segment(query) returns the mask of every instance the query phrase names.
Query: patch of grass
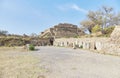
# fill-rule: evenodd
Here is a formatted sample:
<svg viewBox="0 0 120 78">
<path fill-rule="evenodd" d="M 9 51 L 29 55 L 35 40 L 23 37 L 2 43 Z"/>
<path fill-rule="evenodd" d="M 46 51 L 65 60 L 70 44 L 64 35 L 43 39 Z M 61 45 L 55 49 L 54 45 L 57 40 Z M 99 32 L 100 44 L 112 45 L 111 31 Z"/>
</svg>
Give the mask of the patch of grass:
<svg viewBox="0 0 120 78">
<path fill-rule="evenodd" d="M 34 51 L 35 50 L 35 46 L 31 44 L 30 43 L 29 48 L 30 51 Z"/>
</svg>

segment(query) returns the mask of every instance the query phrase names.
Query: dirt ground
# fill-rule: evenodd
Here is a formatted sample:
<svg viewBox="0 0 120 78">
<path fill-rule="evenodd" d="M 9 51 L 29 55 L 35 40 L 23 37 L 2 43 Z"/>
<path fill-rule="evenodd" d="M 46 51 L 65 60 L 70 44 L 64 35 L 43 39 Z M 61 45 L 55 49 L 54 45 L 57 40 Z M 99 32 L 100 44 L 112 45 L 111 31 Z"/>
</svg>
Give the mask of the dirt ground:
<svg viewBox="0 0 120 78">
<path fill-rule="evenodd" d="M 43 67 L 39 65 L 40 61 L 41 60 L 32 55 L 32 52 L 25 50 L 21 47 L 1 47 L 0 50 L 0 78 L 44 78 L 43 74 L 42 73 L 46 72 L 46 71 Z"/>
<path fill-rule="evenodd" d="M 47 46 L 45 47 L 35 47 L 38 49 L 35 51 L 27 51 L 22 48 L 23 47 L 17 47 L 9 48 L 4 47 L 0 48 L 0 78 L 120 78 L 120 57 L 116 56 L 107 55 L 99 54 L 88 51 L 77 49 L 73 50 L 75 49 L 60 47 L 53 47 Z"/>
</svg>

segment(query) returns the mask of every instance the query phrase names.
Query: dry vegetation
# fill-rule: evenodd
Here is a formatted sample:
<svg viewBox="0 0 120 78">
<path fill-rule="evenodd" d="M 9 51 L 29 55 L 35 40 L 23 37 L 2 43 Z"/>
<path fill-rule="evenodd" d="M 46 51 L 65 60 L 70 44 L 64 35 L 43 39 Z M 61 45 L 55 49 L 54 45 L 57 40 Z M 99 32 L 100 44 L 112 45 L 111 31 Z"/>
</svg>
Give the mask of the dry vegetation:
<svg viewBox="0 0 120 78">
<path fill-rule="evenodd" d="M 22 49 L 17 47 L 12 48 L 6 47 L 8 48 L 4 47 L 1 47 L 0 50 L 0 78 L 43 78 L 45 77 L 41 77 L 41 75 L 44 71 L 45 72 L 47 71 L 39 64 L 40 62 L 40 60 L 34 56 L 33 57 L 32 53 L 28 52 L 20 52 L 23 51 Z"/>
</svg>

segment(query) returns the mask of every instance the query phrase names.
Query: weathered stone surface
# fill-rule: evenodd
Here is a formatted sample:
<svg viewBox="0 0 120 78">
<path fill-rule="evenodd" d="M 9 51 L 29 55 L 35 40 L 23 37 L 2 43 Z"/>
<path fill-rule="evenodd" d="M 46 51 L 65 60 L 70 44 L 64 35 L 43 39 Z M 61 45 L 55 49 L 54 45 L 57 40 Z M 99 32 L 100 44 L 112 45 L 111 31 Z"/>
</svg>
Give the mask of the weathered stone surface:
<svg viewBox="0 0 120 78">
<path fill-rule="evenodd" d="M 110 39 L 111 38 L 58 38 L 60 39 L 55 39 L 54 45 L 56 45 L 56 46 L 60 44 L 61 44 L 62 41 L 62 45 L 61 46 L 65 45 L 63 46 L 67 47 L 68 45 L 70 47 L 74 47 L 76 44 L 80 49 L 81 45 L 83 49 L 94 50 L 96 50 L 100 52 L 98 53 L 112 54 L 116 55 L 120 55 L 120 44 L 116 44 L 111 42 Z"/>
<path fill-rule="evenodd" d="M 96 43 L 95 41 L 95 44 L 96 50 L 101 51 L 102 49 L 102 42 L 97 41 Z"/>
<path fill-rule="evenodd" d="M 95 50 L 96 49 L 95 44 L 94 42 L 90 42 L 90 50 Z"/>
<path fill-rule="evenodd" d="M 114 30 L 111 35 L 111 40 L 117 43 L 120 43 L 120 26 L 116 26 Z"/>
<path fill-rule="evenodd" d="M 110 38 L 63 38 L 55 39 L 55 41 L 54 45 L 56 45 L 60 43 L 61 42 L 65 43 L 64 44 L 64 46 L 67 46 L 72 45 L 69 47 L 72 47 L 76 45 L 79 47 L 83 46 L 82 47 L 83 49 L 94 50 L 96 50 L 100 52 L 98 53 L 111 54 L 116 55 L 120 55 L 120 26 L 116 26 L 113 32 L 112 33 Z"/>
<path fill-rule="evenodd" d="M 41 33 L 40 37 L 45 38 L 53 37 L 57 38 L 61 38 L 66 37 L 64 38 L 69 37 L 76 37 L 84 34 L 84 32 L 79 28 L 75 25 L 71 24 L 64 23 L 64 24 L 61 23 L 57 25 L 52 28 L 50 28 Z"/>
</svg>

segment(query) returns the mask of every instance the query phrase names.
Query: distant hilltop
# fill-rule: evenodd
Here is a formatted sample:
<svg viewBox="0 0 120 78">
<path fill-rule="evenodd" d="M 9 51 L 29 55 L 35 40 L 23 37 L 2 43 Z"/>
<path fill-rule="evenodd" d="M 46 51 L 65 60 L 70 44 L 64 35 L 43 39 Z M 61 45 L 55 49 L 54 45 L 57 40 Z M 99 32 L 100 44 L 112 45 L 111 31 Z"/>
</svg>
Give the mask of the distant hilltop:
<svg viewBox="0 0 120 78">
<path fill-rule="evenodd" d="M 59 38 L 64 38 L 77 37 L 85 34 L 80 28 L 79 29 L 77 25 L 76 25 L 65 23 L 61 23 L 59 24 L 52 27 L 54 28 L 50 28 L 46 30 L 43 32 L 41 32 L 40 37 L 43 38 L 52 38 L 50 37 Z"/>
</svg>

